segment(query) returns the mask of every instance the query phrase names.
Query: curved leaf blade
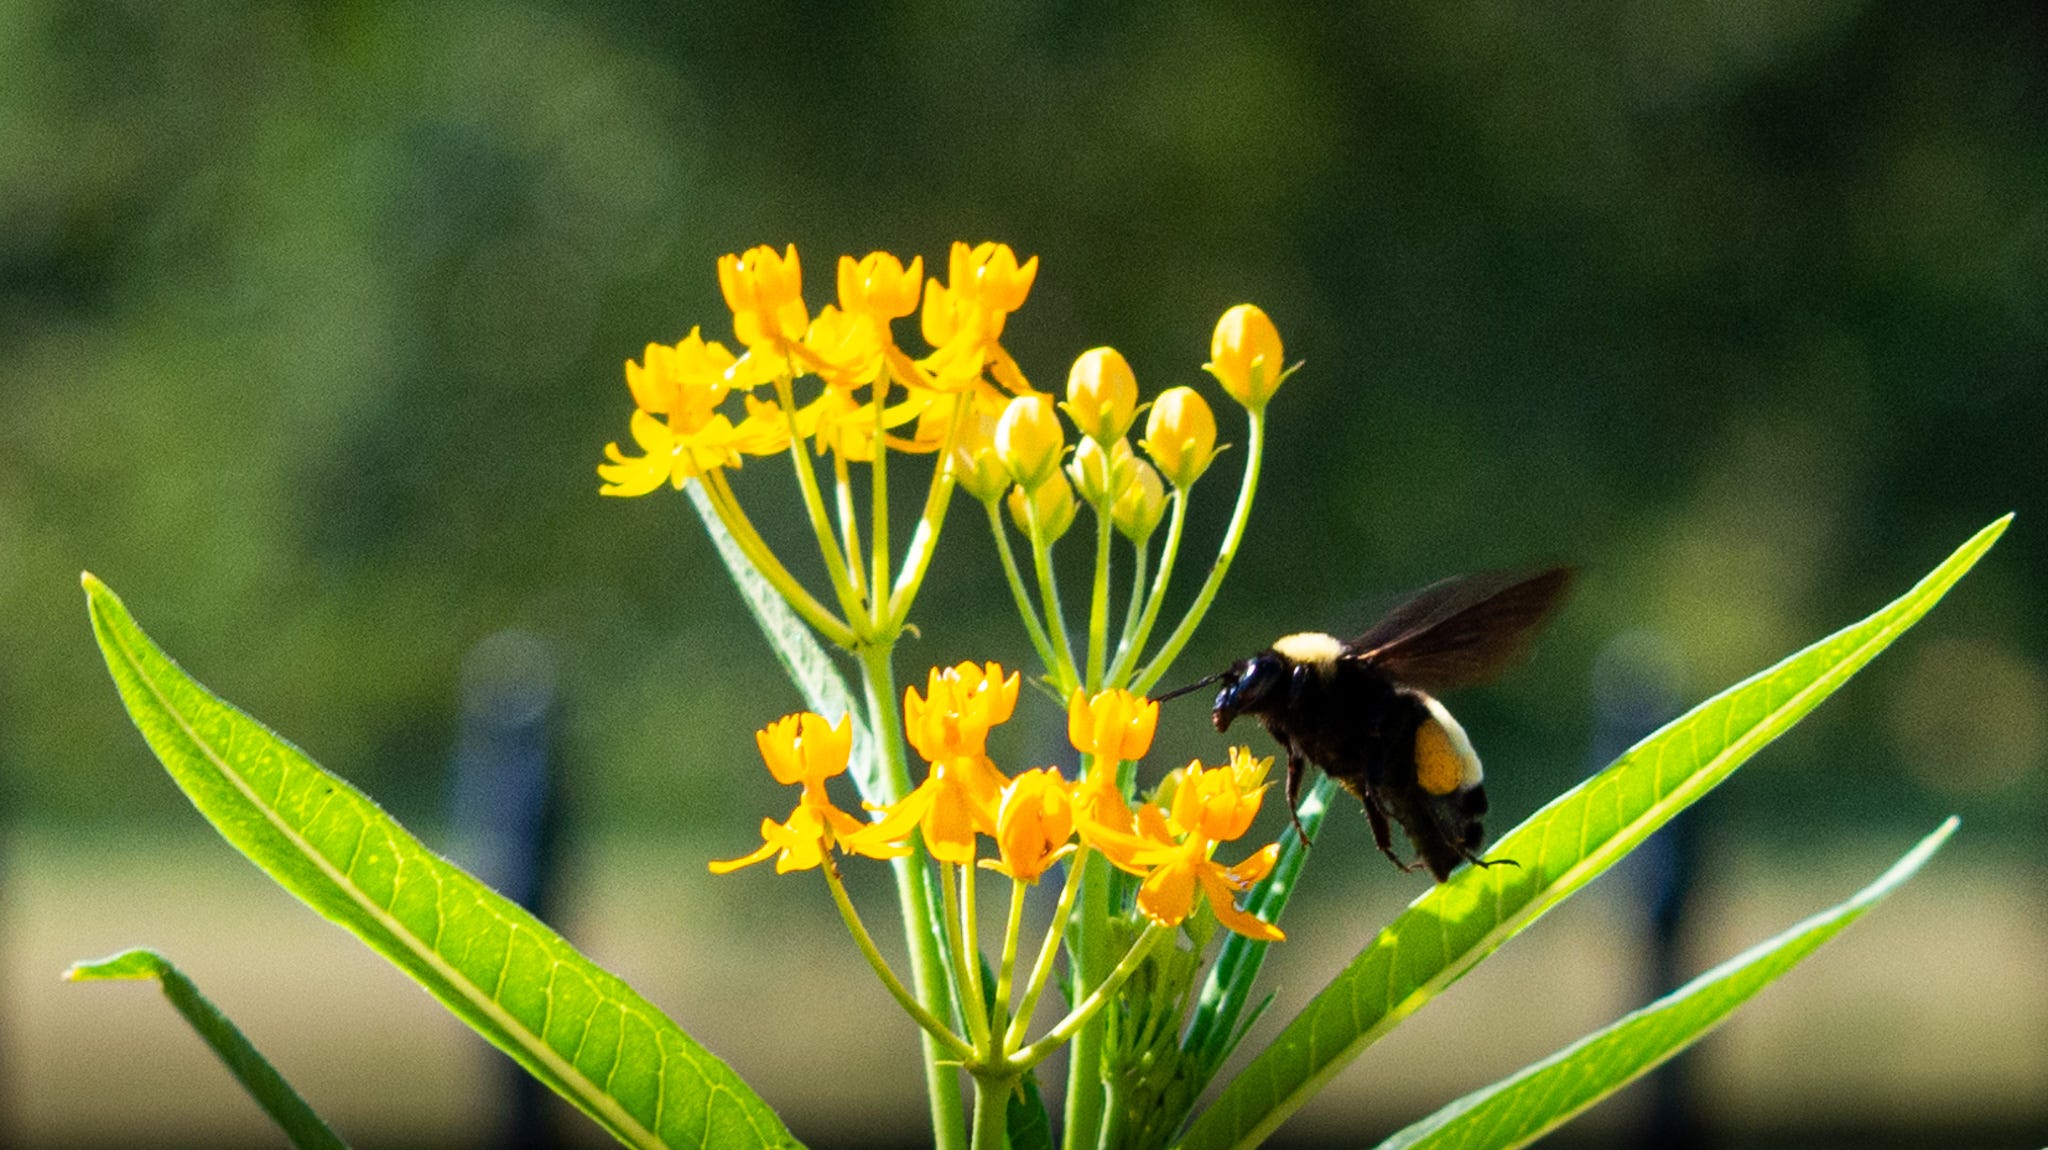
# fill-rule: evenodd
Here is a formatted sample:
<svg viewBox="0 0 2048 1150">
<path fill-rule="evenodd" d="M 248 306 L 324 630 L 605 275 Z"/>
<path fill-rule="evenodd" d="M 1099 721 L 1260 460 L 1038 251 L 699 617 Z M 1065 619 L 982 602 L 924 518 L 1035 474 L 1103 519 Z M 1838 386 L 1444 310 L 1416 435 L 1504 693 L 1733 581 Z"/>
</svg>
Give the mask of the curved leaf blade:
<svg viewBox="0 0 2048 1150">
<path fill-rule="evenodd" d="M 1419 897 L 1314 998 L 1191 1125 L 1181 1145 L 1189 1150 L 1254 1146 L 1364 1050 L 1505 942 L 1601 873 L 1819 704 L 1928 611 L 1996 541 L 2012 518 L 2009 514 L 1981 530 L 1904 595 L 1879 611 L 1711 698 L 1642 741 L 1608 767 L 1548 804 L 1500 841 L 1489 857 L 1517 860 L 1519 867 L 1465 868 Z"/>
<path fill-rule="evenodd" d="M 1954 832 L 1960 820 L 1951 817 L 1870 885 L 1844 903 L 1809 918 L 1694 979 L 1679 990 L 1495 1084 L 1468 1095 L 1384 1141 L 1378 1150 L 1506 1150 L 1535 1140 L 1686 1048 L 1724 1020 L 1732 1011 L 1826 943 L 1918 871 Z"/>
<path fill-rule="evenodd" d="M 249 1094 L 301 1150 L 347 1150 L 347 1146 L 220 1009 L 205 997 L 191 980 L 158 952 L 137 947 L 103 959 L 77 962 L 63 975 L 69 981 L 156 980 L 166 998 L 222 1061 Z"/>
<path fill-rule="evenodd" d="M 591 962 L 545 924 L 431 851 L 350 784 L 320 768 L 306 754 L 193 681 L 144 634 L 112 591 L 89 574 L 83 577 L 95 634 L 131 717 L 176 783 L 222 836 L 287 890 L 382 954 L 474 1029 L 626 1144 L 641 1147 L 794 1145 L 780 1119 L 739 1077 L 620 979 Z"/>
</svg>

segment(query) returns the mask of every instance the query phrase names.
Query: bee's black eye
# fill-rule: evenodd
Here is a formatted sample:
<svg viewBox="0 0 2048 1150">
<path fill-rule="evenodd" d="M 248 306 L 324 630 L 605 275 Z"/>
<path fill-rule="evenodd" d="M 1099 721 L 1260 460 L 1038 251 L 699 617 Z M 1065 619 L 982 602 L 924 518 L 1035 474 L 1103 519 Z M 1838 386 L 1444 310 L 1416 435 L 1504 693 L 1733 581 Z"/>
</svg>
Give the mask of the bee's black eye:
<svg viewBox="0 0 2048 1150">
<path fill-rule="evenodd" d="M 1225 730 L 1233 719 L 1242 713 L 1259 711 L 1267 704 L 1287 676 L 1281 661 L 1267 653 L 1243 661 L 1224 678 L 1224 686 L 1217 696 L 1212 717 L 1219 731 Z"/>
</svg>

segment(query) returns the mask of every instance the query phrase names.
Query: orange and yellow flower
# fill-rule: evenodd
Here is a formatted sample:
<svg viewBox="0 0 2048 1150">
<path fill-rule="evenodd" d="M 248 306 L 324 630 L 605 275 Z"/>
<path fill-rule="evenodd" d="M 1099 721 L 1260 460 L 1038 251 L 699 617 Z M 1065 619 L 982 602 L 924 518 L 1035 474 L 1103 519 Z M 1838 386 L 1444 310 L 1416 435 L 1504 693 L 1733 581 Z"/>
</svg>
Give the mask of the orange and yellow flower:
<svg viewBox="0 0 2048 1150">
<path fill-rule="evenodd" d="M 1068 732 L 1071 743 L 1080 752 L 1097 756 L 1098 761 L 1137 761 L 1149 751 L 1155 733 L 1159 707 L 1157 702 L 1122 689 L 1106 690 L 1091 697 L 1078 688 L 1070 698 L 1068 708 Z"/>
<path fill-rule="evenodd" d="M 1002 788 L 994 834 L 999 857 L 979 864 L 1021 881 L 1034 883 L 1049 867 L 1075 850 L 1071 841 L 1075 830 L 1074 800 L 1070 787 L 1054 768 L 1043 768 L 1021 773 Z"/>
<path fill-rule="evenodd" d="M 824 862 L 827 852 L 835 843 L 843 850 L 878 858 L 900 857 L 908 850 L 899 837 L 895 842 L 870 833 L 872 826 L 833 805 L 825 789 L 825 780 L 845 772 L 850 752 L 852 727 L 849 715 L 833 725 L 817 714 L 806 712 L 787 716 L 756 732 L 757 746 L 769 770 L 779 783 L 803 787 L 797 807 L 786 821 L 761 820 L 762 847 L 743 857 L 711 861 L 708 869 L 719 875 L 777 856 L 777 873 L 816 868 Z"/>
<path fill-rule="evenodd" d="M 950 668 L 931 670 L 923 697 L 912 687 L 906 689 L 904 703 L 906 737 L 931 766 L 927 779 L 864 832 L 886 842 L 907 836 L 910 826 L 917 825 L 931 854 L 943 862 L 972 865 L 976 857 L 976 834 L 996 835 L 1001 792 L 1008 781 L 985 753 L 989 729 L 1008 720 L 1014 709 L 1021 678 L 1015 671 L 1006 676 L 999 665 L 964 662 Z"/>
<path fill-rule="evenodd" d="M 1277 859 L 1278 844 L 1270 844 L 1233 866 L 1226 867 L 1211 858 L 1218 844 L 1241 836 L 1256 816 L 1264 789 L 1264 767 L 1271 765 L 1234 752 L 1231 765 L 1206 770 L 1197 762 L 1174 774 L 1170 809 L 1148 804 L 1137 810 L 1131 829 L 1122 830 L 1090 817 L 1080 819 L 1083 839 L 1121 869 L 1141 877 L 1137 908 L 1152 922 L 1167 926 L 1180 924 L 1193 910 L 1197 891 L 1205 897 L 1220 923 L 1238 934 L 1264 941 L 1281 941 L 1285 936 L 1279 929 L 1237 908 L 1234 897 L 1268 875 Z"/>
</svg>

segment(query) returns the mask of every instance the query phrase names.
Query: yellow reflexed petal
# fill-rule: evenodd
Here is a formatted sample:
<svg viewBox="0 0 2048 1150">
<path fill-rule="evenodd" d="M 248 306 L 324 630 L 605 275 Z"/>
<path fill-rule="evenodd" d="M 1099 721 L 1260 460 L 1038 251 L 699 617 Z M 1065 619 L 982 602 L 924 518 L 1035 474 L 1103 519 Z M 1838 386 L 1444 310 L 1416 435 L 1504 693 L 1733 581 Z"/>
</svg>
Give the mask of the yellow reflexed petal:
<svg viewBox="0 0 2048 1150">
<path fill-rule="evenodd" d="M 963 788 L 942 784 L 936 790 L 921 827 L 927 849 L 933 856 L 941 861 L 965 865 L 972 864 L 976 856 L 976 821 L 974 807 Z"/>
<path fill-rule="evenodd" d="M 763 818 L 760 830 L 764 840 L 763 845 L 748 855 L 728 860 L 713 860 L 707 864 L 711 873 L 721 875 L 765 860 L 780 849 L 773 837 L 779 825 L 772 820 Z"/>
<path fill-rule="evenodd" d="M 600 490 L 601 496 L 632 497 L 646 494 L 661 486 L 670 476 L 670 465 L 668 459 L 649 456 L 629 458 L 622 455 L 616 443 L 607 444 L 606 451 L 612 462 L 598 464 L 597 471 L 604 483 Z"/>
<path fill-rule="evenodd" d="M 1285 935 L 1280 929 L 1241 910 L 1236 906 L 1232 889 L 1223 879 L 1218 868 L 1206 866 L 1200 871 L 1199 878 L 1205 895 L 1219 923 L 1236 933 L 1256 940 L 1273 942 L 1284 941 Z"/>
<path fill-rule="evenodd" d="M 1279 847 L 1276 842 L 1262 848 L 1236 865 L 1224 870 L 1224 878 L 1234 889 L 1244 890 L 1267 876 L 1276 863 Z"/>
</svg>

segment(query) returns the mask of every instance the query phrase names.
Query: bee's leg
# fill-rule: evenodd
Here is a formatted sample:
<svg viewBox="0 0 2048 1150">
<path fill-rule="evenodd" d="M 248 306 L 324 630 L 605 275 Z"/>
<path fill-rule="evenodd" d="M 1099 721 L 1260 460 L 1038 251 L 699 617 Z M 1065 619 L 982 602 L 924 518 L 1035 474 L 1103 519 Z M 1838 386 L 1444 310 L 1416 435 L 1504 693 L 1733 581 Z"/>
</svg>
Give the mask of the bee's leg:
<svg viewBox="0 0 2048 1150">
<path fill-rule="evenodd" d="M 1304 847 L 1310 846 L 1310 837 L 1299 820 L 1298 811 L 1299 792 L 1305 765 L 1303 757 L 1290 745 L 1288 749 L 1288 765 L 1285 790 L 1290 818 L 1300 841 Z"/>
<path fill-rule="evenodd" d="M 1479 857 L 1471 848 L 1460 845 L 1458 849 L 1464 860 L 1479 868 L 1484 869 L 1504 865 L 1520 869 L 1521 864 L 1516 860 L 1508 858 L 1489 860 Z"/>
<path fill-rule="evenodd" d="M 1363 804 L 1378 849 L 1404 873 L 1411 873 L 1418 865 L 1402 861 L 1393 846 L 1390 827 L 1385 816 L 1374 799 L 1368 796 Z"/>
</svg>

